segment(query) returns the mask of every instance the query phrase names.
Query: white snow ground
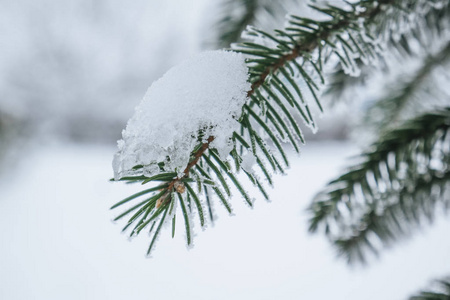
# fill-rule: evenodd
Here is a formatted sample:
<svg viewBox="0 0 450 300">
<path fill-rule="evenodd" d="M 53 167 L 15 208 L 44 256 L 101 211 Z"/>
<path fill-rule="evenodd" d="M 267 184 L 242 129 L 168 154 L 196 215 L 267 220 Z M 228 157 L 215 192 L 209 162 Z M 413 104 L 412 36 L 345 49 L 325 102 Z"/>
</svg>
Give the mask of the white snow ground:
<svg viewBox="0 0 450 300">
<path fill-rule="evenodd" d="M 197 224 L 194 250 L 186 250 L 182 228 L 178 226 L 176 240 L 171 240 L 168 230 L 164 231 L 151 260 L 144 257 L 149 241 L 145 235 L 130 242 L 120 232 L 121 226 L 110 221 L 116 213 L 107 210 L 110 206 L 141 187 L 107 182 L 112 175 L 111 160 L 115 148 L 87 146 L 51 146 L 35 151 L 19 167 L 0 182 L 0 224 L 2 231 L 0 238 L 0 299 L 157 299 L 268 299 L 334 299 L 339 300 L 402 299 L 427 284 L 429 280 L 450 273 L 450 242 L 448 238 L 450 223 L 442 218 L 412 239 L 386 252 L 366 269 L 358 268 L 351 269 L 334 258 L 334 253 L 322 236 L 309 236 L 307 232 L 305 208 L 312 196 L 324 183 L 335 175 L 352 149 L 349 144 L 335 144 L 323 143 L 304 146 L 301 158 L 292 158 L 292 167 L 287 177 L 277 177 L 272 195 L 272 204 L 258 198 L 253 210 L 247 208 L 239 196 L 231 200 L 237 216 L 229 217 L 218 203 L 215 208 L 220 217 L 214 227 L 202 232 Z"/>
</svg>

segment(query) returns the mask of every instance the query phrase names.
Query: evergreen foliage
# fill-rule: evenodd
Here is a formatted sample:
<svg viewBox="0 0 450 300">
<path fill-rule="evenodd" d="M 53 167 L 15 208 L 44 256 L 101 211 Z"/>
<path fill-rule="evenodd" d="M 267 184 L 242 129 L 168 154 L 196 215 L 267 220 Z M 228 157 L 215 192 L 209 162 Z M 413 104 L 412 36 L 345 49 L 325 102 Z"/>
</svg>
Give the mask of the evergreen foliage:
<svg viewBox="0 0 450 300">
<path fill-rule="evenodd" d="M 443 46 L 441 50 L 436 53 L 431 53 L 427 55 L 421 60 L 422 66 L 414 73 L 408 77 L 401 74 L 406 78 L 400 78 L 396 81 L 395 86 L 389 89 L 389 93 L 378 99 L 370 106 L 367 112 L 367 120 L 368 125 L 375 128 L 375 130 L 382 132 L 391 128 L 394 128 L 406 118 L 407 118 L 420 112 L 428 110 L 431 105 L 439 101 L 444 105 L 447 101 L 446 97 L 442 95 L 435 96 L 439 93 L 447 93 L 440 84 L 440 82 L 436 83 L 433 74 L 437 72 L 440 67 L 444 71 L 439 73 L 441 78 L 446 68 L 450 66 L 450 42 Z M 429 99 L 425 104 L 422 99 Z"/>
<path fill-rule="evenodd" d="M 349 168 L 347 172 L 328 184 L 327 188 L 317 196 L 311 207 L 310 231 L 315 232 L 320 229 L 327 234 L 341 255 L 345 256 L 349 262 L 365 262 L 367 253 L 372 252 L 376 254 L 381 246 L 389 246 L 403 236 L 409 234 L 424 221 L 432 222 L 438 208 L 448 212 L 450 208 L 450 195 L 448 187 L 450 176 L 450 107 L 412 119 L 395 129 L 387 132 L 364 153 L 360 157 L 361 162 Z"/>
<path fill-rule="evenodd" d="M 217 43 L 220 48 L 224 48 L 229 47 L 230 44 L 239 40 L 241 33 L 245 28 L 249 24 L 250 24 L 254 21 L 258 8 L 258 0 L 243 0 L 239 1 L 227 0 L 221 3 L 223 13 L 223 17 L 217 22 L 218 31 L 219 35 L 217 39 Z M 238 9 L 239 14 L 236 16 L 232 13 Z"/>
<path fill-rule="evenodd" d="M 392 67 L 388 60 L 394 60 L 396 67 L 409 56 L 421 62 L 418 68 L 408 68 L 408 73 L 400 72 L 393 82 L 386 85 L 386 93 L 379 98 L 373 100 L 364 117 L 367 127 L 376 133 L 375 142 L 360 157 L 359 163 L 351 167 L 343 174 L 328 184 L 315 198 L 310 208 L 310 232 L 324 232 L 335 247 L 339 256 L 346 258 L 349 263 L 365 263 L 370 254 L 378 255 L 380 250 L 393 244 L 403 237 L 409 236 L 425 221 L 431 222 L 436 214 L 442 211 L 448 211 L 448 188 L 449 178 L 447 125 L 448 109 L 450 95 L 446 89 L 445 82 L 450 61 L 450 47 L 448 33 L 450 4 L 446 1 L 429 9 L 414 27 L 398 36 L 389 38 L 387 44 L 388 53 L 380 57 L 383 63 L 382 67 L 385 71 Z M 331 84 L 326 92 L 331 96 L 340 96 L 354 84 L 360 84 L 364 80 L 369 86 L 372 72 L 367 66 L 363 66 L 363 77 L 352 78 L 343 73 L 342 69 L 333 75 Z"/>
<path fill-rule="evenodd" d="M 275 21 L 286 14 L 285 4 L 295 2 L 294 0 L 274 1 L 266 0 L 223 0 L 219 3 L 221 16 L 215 25 L 217 32 L 217 37 L 214 43 L 220 48 L 228 48 L 233 43 L 241 41 L 241 35 L 247 26 L 251 24 L 261 26 L 259 19 L 270 19 L 271 21 Z"/>
<path fill-rule="evenodd" d="M 397 29 L 403 32 L 410 31 L 429 10 L 449 5 L 446 1 L 439 0 L 425 1 L 399 0 L 362 0 L 353 2 L 345 2 L 345 6 L 325 5 L 310 5 L 318 17 L 314 19 L 300 16 L 290 16 L 286 28 L 269 33 L 254 27 L 248 27 L 242 36 L 248 41 L 233 45 L 232 50 L 246 55 L 251 88 L 248 92 L 248 101 L 243 107 L 240 119 L 241 131 L 233 133 L 233 148 L 228 159 L 221 158 L 217 150 L 209 146 L 216 137 L 210 136 L 192 150 L 189 163 L 183 171 L 183 177 L 164 170 L 164 165 L 160 164 L 160 173 L 151 177 L 142 176 L 124 177 L 119 180 L 131 183 L 149 184 L 149 188 L 124 199 L 111 208 L 129 205 L 116 219 L 129 218 L 123 230 L 130 229 L 130 236 L 137 235 L 147 227 L 152 234 L 152 239 L 147 253 L 149 254 L 164 223 L 171 221 L 174 235 L 176 208 L 180 204 L 186 230 L 187 245 L 192 243 L 192 213 L 196 214 L 202 227 L 206 224 L 206 215 L 213 219 L 211 204 L 213 196 L 221 202 L 229 213 L 233 211 L 229 202 L 232 187 L 236 189 L 249 206 L 253 205 L 253 199 L 243 187 L 241 173 L 258 189 L 264 198 L 268 199 L 264 181 L 272 185 L 272 173 L 284 173 L 289 162 L 285 149 L 289 144 L 297 153 L 304 142 L 301 126 L 296 121 L 301 119 L 303 124 L 315 131 L 316 125 L 311 106 L 311 102 L 322 112 L 322 105 L 320 99 L 321 88 L 325 82 L 325 65 L 339 63 L 345 74 L 356 76 L 360 74 L 360 64 L 369 65 L 377 60 L 386 43 Z M 417 119 L 406 127 L 388 135 L 376 145 L 387 155 L 391 152 L 381 147 L 396 146 L 408 163 L 408 157 L 432 160 L 427 150 L 444 149 L 440 144 L 447 141 L 448 110 L 442 110 Z M 339 213 L 336 206 L 324 209 L 324 217 L 318 216 L 311 227 L 314 231 L 321 222 L 327 222 L 329 217 Z M 380 153 L 366 154 L 368 159 L 362 172 L 378 172 L 372 159 L 380 159 Z M 440 192 L 444 184 L 430 183 L 430 179 L 419 177 L 424 192 L 434 191 L 438 185 Z M 439 170 L 429 169 L 432 179 L 444 181 L 448 173 Z M 244 162 L 249 155 L 256 159 L 257 171 L 248 170 Z M 249 12 L 253 11 L 255 1 L 245 1 Z M 408 170 L 422 172 L 424 162 Z M 406 146 L 393 139 L 408 133 L 407 139 L 401 138 Z M 427 131 L 417 130 L 416 125 L 426 124 Z M 369 183 L 366 191 L 374 193 L 376 187 Z M 441 122 L 425 123 L 436 116 Z M 389 158 L 384 158 L 384 165 L 390 168 Z M 340 180 L 358 180 L 349 175 Z M 313 212 L 320 211 L 315 207 L 326 199 L 315 203 Z M 397 208 L 380 206 L 393 212 Z M 248 15 L 245 22 L 237 22 L 236 28 L 248 21 Z M 383 172 L 378 178 L 387 181 Z M 430 208 L 426 208 L 423 213 L 428 216 Z M 403 230 L 403 226 L 391 231 Z M 134 166 L 138 171 L 142 166 Z"/>
<path fill-rule="evenodd" d="M 333 72 L 329 75 L 327 86 L 323 94 L 328 95 L 333 104 L 339 99 L 346 98 L 344 94 L 348 93 L 350 97 L 354 96 L 354 88 L 369 85 L 373 74 L 379 72 L 387 72 L 392 68 L 396 68 L 403 63 L 405 59 L 412 58 L 419 58 L 424 51 L 428 55 L 424 59 L 423 65 L 429 72 L 434 69 L 427 67 L 427 60 L 438 62 L 430 52 L 434 52 L 430 47 L 436 47 L 436 41 L 442 40 L 445 41 L 448 30 L 448 21 L 450 17 L 450 5 L 444 1 L 439 5 L 430 6 L 419 18 L 415 19 L 414 24 L 408 24 L 412 27 L 405 31 L 394 32 L 385 42 L 385 50 L 376 57 L 379 61 L 377 68 L 365 65 L 361 60 L 355 60 L 362 71 L 359 77 L 348 76 L 339 64 L 336 65 Z M 395 61 L 391 65 L 386 59 Z M 402 82 L 401 78 L 397 78 L 396 82 Z"/>
<path fill-rule="evenodd" d="M 411 300 L 449 300 L 450 298 L 450 278 L 448 277 L 441 280 L 434 282 L 435 288 L 431 290 L 423 291 L 422 291 L 416 295 L 409 298 Z"/>
</svg>

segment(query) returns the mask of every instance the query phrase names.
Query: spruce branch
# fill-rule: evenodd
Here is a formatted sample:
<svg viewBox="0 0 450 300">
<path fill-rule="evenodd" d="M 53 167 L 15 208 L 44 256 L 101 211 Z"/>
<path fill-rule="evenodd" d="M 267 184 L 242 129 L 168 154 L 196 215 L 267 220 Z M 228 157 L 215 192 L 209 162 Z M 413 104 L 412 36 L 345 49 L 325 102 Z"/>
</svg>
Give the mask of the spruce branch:
<svg viewBox="0 0 450 300">
<path fill-rule="evenodd" d="M 248 56 L 247 60 L 250 88 L 247 93 L 247 101 L 238 120 L 241 125 L 240 131 L 232 133 L 233 148 L 227 158 L 211 145 L 216 136 L 203 137 L 200 130 L 197 146 L 191 151 L 189 161 L 182 173 L 167 169 L 164 162 L 157 163 L 160 172 L 152 176 L 139 175 L 123 177 L 119 179 L 130 183 L 137 182 L 154 185 L 144 191 L 135 194 L 117 203 L 114 208 L 133 202 L 137 202 L 118 216 L 116 221 L 134 212 L 123 229 L 132 228 L 130 236 L 138 235 L 145 227 L 150 227 L 150 233 L 156 227 L 148 252 L 152 250 L 155 241 L 164 223 L 172 221 L 172 236 L 174 233 L 176 205 L 180 203 L 185 223 L 187 244 L 192 245 L 192 223 L 191 214 L 197 212 L 201 226 L 205 226 L 205 204 L 212 221 L 211 197 L 214 193 L 228 212 L 232 212 L 228 199 L 231 195 L 229 180 L 249 206 L 253 206 L 253 200 L 244 188 L 238 173 L 245 174 L 249 182 L 257 188 L 265 199 L 269 198 L 258 175 L 264 176 L 268 184 L 272 184 L 271 173 L 284 172 L 289 163 L 285 144 L 290 144 L 297 153 L 304 140 L 297 118 L 304 121 L 305 125 L 315 130 L 316 126 L 309 104 L 311 98 L 322 111 L 319 98 L 320 88 L 324 83 L 323 66 L 331 58 L 337 59 L 347 72 L 358 73 L 355 60 L 359 58 L 369 61 L 377 50 L 379 42 L 371 35 L 378 23 L 388 22 L 406 9 L 409 1 L 391 0 L 365 0 L 352 3 L 346 2 L 348 7 L 342 8 L 330 5 L 322 7 L 310 6 L 322 15 L 327 16 L 327 20 L 314 20 L 304 17 L 290 16 L 288 27 L 271 34 L 250 26 L 244 35 L 254 40 L 235 45 L 232 50 Z M 248 169 L 248 157 L 252 157 L 256 162 L 257 171 Z M 147 166 L 137 165 L 132 170 L 137 174 Z M 201 195 L 204 190 L 207 203 L 203 203 Z M 138 203 L 137 198 L 147 198 Z M 387 28 L 385 34 L 390 33 Z"/>
<path fill-rule="evenodd" d="M 242 33 L 248 25 L 254 25 L 258 27 L 268 29 L 264 20 L 268 19 L 275 23 L 278 19 L 283 18 L 287 11 L 286 5 L 296 3 L 297 5 L 300 0 L 285 0 L 281 1 L 259 0 L 221 0 L 219 4 L 221 16 L 214 26 L 217 36 L 214 42 L 218 48 L 228 48 L 232 43 L 241 42 L 241 35 Z"/>
<path fill-rule="evenodd" d="M 224 0 L 221 4 L 224 15 L 217 23 L 218 31 L 219 35 L 217 39 L 217 43 L 220 48 L 227 48 L 230 44 L 239 40 L 241 33 L 247 25 L 251 24 L 255 19 L 260 2 L 257 0 L 242 0 L 238 1 L 232 0 Z M 237 16 L 233 15 L 236 10 L 240 11 Z"/>
<path fill-rule="evenodd" d="M 352 88 L 364 86 L 367 82 L 370 76 L 375 69 L 370 66 L 364 65 L 363 61 L 359 59 L 355 61 L 357 65 L 361 70 L 361 74 L 357 77 L 347 74 L 340 64 L 338 62 L 336 65 L 333 72 L 328 76 L 329 80 L 327 83 L 322 96 L 328 96 L 332 105 L 336 104 L 339 100 L 344 100 L 347 92 L 348 93 Z"/>
<path fill-rule="evenodd" d="M 324 231 L 338 251 L 339 255 L 345 257 L 349 263 L 365 262 L 369 252 L 377 254 L 381 248 L 391 245 L 400 238 L 410 235 L 415 227 L 425 220 L 431 223 L 439 208 L 445 211 L 450 209 L 450 193 L 448 189 L 450 181 L 450 151 L 449 147 L 450 119 L 450 107 L 425 114 L 406 122 L 401 126 L 385 133 L 371 146 L 370 150 L 362 154 L 360 158 L 362 162 L 353 166 L 345 173 L 329 183 L 325 189 L 317 195 L 309 209 L 311 215 L 309 232 Z"/>
<path fill-rule="evenodd" d="M 364 19 L 370 22 L 374 22 L 374 18 L 383 11 L 382 6 L 387 4 L 391 4 L 395 2 L 394 0 L 384 0 L 379 2 L 373 1 L 362 1 L 352 5 L 352 11 L 347 11 L 343 9 L 335 7 L 331 7 L 326 9 L 315 6 L 310 6 L 323 14 L 329 15 L 333 18 L 328 21 L 316 21 L 305 18 L 292 16 L 292 20 L 289 21 L 291 27 L 287 27 L 285 31 L 276 31 L 278 37 L 274 37 L 257 29 L 249 28 L 249 35 L 257 36 L 259 34 L 275 42 L 276 46 L 268 51 L 257 51 L 266 47 L 249 43 L 244 43 L 234 48 L 235 51 L 258 57 L 266 57 L 266 60 L 251 61 L 250 70 L 255 69 L 257 75 L 251 76 L 252 87 L 248 94 L 250 96 L 261 86 L 265 83 L 267 77 L 276 72 L 288 63 L 300 57 L 309 57 L 313 50 L 321 49 L 327 44 L 333 48 L 335 45 L 329 40 L 336 34 L 346 29 L 349 31 L 354 28 L 356 32 L 361 29 L 357 23 L 359 19 Z M 257 72 L 262 65 L 264 67 L 262 72 Z"/>
<path fill-rule="evenodd" d="M 404 63 L 405 58 L 418 58 L 423 56 L 422 51 L 428 52 L 428 59 L 431 64 L 435 54 L 431 53 L 437 41 L 443 40 L 447 39 L 445 35 L 448 30 L 448 20 L 450 17 L 450 3 L 447 1 L 433 1 L 435 5 L 429 5 L 424 9 L 425 13 L 415 17 L 413 22 L 409 22 L 407 26 L 412 26 L 409 30 L 392 34 L 386 41 L 383 52 L 376 55 L 377 66 L 370 66 L 360 59 L 355 60 L 362 73 L 357 78 L 346 73 L 339 63 L 336 64 L 331 74 L 328 75 L 328 81 L 324 93 L 329 97 L 333 105 L 338 100 L 348 98 L 344 96 L 354 96 L 354 88 L 364 86 L 371 82 L 373 75 L 380 71 L 384 73 L 388 72 L 393 67 L 390 60 L 394 61 L 395 67 Z M 424 5 L 418 2 L 407 5 L 411 10 L 417 10 L 411 6 Z M 379 30 L 387 25 L 380 24 Z M 421 47 L 416 47 L 418 43 Z M 426 57 L 424 67 L 426 66 Z"/>
<path fill-rule="evenodd" d="M 423 109 L 423 105 L 414 103 L 423 101 L 412 101 L 418 97 L 416 92 L 426 90 L 424 86 L 435 69 L 449 64 L 450 56 L 450 42 L 449 42 L 441 48 L 441 50 L 436 53 L 427 55 L 423 60 L 422 66 L 416 71 L 416 73 L 407 80 L 402 83 L 402 78 L 400 78 L 396 81 L 396 85 L 400 85 L 400 87 L 393 88 L 391 92 L 383 98 L 374 101 L 373 105 L 369 107 L 367 114 L 368 116 L 367 120 L 377 120 L 373 122 L 380 132 L 390 128 L 392 128 L 401 121 L 402 115 L 406 107 L 413 106 L 416 110 Z M 382 119 L 377 118 L 376 115 L 382 115 Z M 434 90 L 441 87 L 437 87 L 431 90 Z"/>
<path fill-rule="evenodd" d="M 418 294 L 413 296 L 408 299 L 411 300 L 450 300 L 450 277 L 447 277 L 440 280 L 436 280 L 433 284 L 433 288 L 419 292 Z"/>
</svg>

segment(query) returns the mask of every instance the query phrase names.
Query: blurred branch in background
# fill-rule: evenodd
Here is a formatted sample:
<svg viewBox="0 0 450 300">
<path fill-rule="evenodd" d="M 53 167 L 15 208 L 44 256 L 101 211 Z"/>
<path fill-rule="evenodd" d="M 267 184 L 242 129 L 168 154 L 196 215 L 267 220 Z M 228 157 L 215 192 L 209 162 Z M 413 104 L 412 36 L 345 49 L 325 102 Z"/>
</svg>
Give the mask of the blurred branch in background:
<svg viewBox="0 0 450 300">
<path fill-rule="evenodd" d="M 13 169 L 18 158 L 17 148 L 26 146 L 27 134 L 28 130 L 26 130 L 28 125 L 25 120 L 20 120 L 13 115 L 4 112 L 0 110 L 0 178 L 4 171 Z"/>
<path fill-rule="evenodd" d="M 219 0 L 218 11 L 219 19 L 210 21 L 215 24 L 213 31 L 208 33 L 209 39 L 204 42 L 214 48 L 229 48 L 232 43 L 242 42 L 241 34 L 247 26 L 251 25 L 267 31 L 282 27 L 285 15 L 291 13 L 305 9 L 308 1 L 304 0 L 284 0 L 280 1 L 262 0 Z"/>
<path fill-rule="evenodd" d="M 414 22 L 401 21 L 409 17 L 399 15 L 398 19 L 404 26 L 395 33 L 387 40 L 383 57 L 379 56 L 379 65 L 374 68 L 363 66 L 360 77 L 352 77 L 344 73 L 343 68 L 336 68 L 326 93 L 330 100 L 352 98 L 350 105 L 364 107 L 359 114 L 361 120 L 355 131 L 370 144 L 361 155 L 359 161 L 327 185 L 315 198 L 310 208 L 310 232 L 321 231 L 326 234 L 339 254 L 350 263 L 365 263 L 371 254 L 375 254 L 419 230 L 425 221 L 432 222 L 436 217 L 449 210 L 449 198 L 448 185 L 450 181 L 449 170 L 450 163 L 449 154 L 450 95 L 447 88 L 450 78 L 448 72 L 450 55 L 449 30 L 450 5 L 448 1 L 420 2 L 399 1 L 410 7 L 423 8 L 430 3 L 423 17 Z"/>
<path fill-rule="evenodd" d="M 409 298 L 409 300 L 449 300 L 450 298 L 450 277 L 446 277 L 441 280 L 437 280 L 432 284 L 431 289 L 421 291 L 421 292 L 416 295 Z"/>
<path fill-rule="evenodd" d="M 353 166 L 338 178 L 329 183 L 325 189 L 317 195 L 311 207 L 310 231 L 315 232 L 319 230 L 325 232 L 341 255 L 347 258 L 349 263 L 366 262 L 368 253 L 377 254 L 382 247 L 390 246 L 402 238 L 411 234 L 425 221 L 431 222 L 440 211 L 447 212 L 450 208 L 448 184 L 450 179 L 449 167 L 450 163 L 450 107 L 433 113 L 429 113 L 407 122 L 396 129 L 386 133 L 366 152 L 361 155 L 362 162 Z"/>
<path fill-rule="evenodd" d="M 412 66 L 408 68 L 408 72 L 402 72 L 397 75 L 393 84 L 386 84 L 387 90 L 382 96 L 371 103 L 368 109 L 366 121 L 368 125 L 378 131 L 382 132 L 394 127 L 406 119 L 414 116 L 421 112 L 441 106 L 447 102 L 450 97 L 450 94 L 443 82 L 449 79 L 449 75 L 447 71 L 450 66 L 450 42 L 442 47 L 436 47 L 439 51 L 429 51 L 437 53 L 429 53 L 423 58 L 418 58 L 414 61 L 420 66 Z"/>
<path fill-rule="evenodd" d="M 356 60 L 361 70 L 361 74 L 355 77 L 345 73 L 342 67 L 338 64 L 331 70 L 327 86 L 324 92 L 324 96 L 328 96 L 330 103 L 335 104 L 339 101 L 349 101 L 357 98 L 361 101 L 360 97 L 355 97 L 355 94 L 365 94 L 367 89 L 376 82 L 384 81 L 377 74 L 381 73 L 385 74 L 399 69 L 409 71 L 409 67 L 404 65 L 408 60 L 415 59 L 424 59 L 428 56 L 431 56 L 440 40 L 445 41 L 448 34 L 448 19 L 450 16 L 450 5 L 437 5 L 428 9 L 420 20 L 415 24 L 409 24 L 405 20 L 405 28 L 394 33 L 389 38 L 384 46 L 386 51 L 377 54 L 377 65 L 367 65 L 367 63 L 361 60 Z M 383 82 L 388 83 L 397 81 L 390 78 Z M 427 71 L 432 71 L 434 67 Z"/>
<path fill-rule="evenodd" d="M 218 48 L 228 48 L 230 44 L 239 41 L 242 32 L 247 26 L 255 21 L 257 10 L 259 10 L 260 1 L 256 0 L 243 0 L 239 1 L 233 0 L 225 0 L 221 2 L 223 16 L 217 23 L 218 31 L 218 35 L 216 43 Z"/>
</svg>

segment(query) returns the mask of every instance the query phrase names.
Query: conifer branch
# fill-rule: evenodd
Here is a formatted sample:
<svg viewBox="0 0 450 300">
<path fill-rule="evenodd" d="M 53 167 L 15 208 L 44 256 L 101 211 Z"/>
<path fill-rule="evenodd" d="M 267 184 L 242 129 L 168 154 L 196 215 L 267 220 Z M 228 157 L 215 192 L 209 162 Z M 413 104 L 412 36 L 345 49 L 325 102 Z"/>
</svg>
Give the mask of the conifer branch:
<svg viewBox="0 0 450 300">
<path fill-rule="evenodd" d="M 289 163 L 285 148 L 285 143 L 291 144 L 295 151 L 299 152 L 299 144 L 305 141 L 296 120 L 301 119 L 308 126 L 314 129 L 315 124 L 307 97 L 313 99 L 321 111 L 322 109 L 318 95 L 324 82 L 323 65 L 332 56 L 339 60 L 347 72 L 358 72 L 355 60 L 359 58 L 369 61 L 378 48 L 378 41 L 371 35 L 380 21 L 394 19 L 402 11 L 408 8 L 404 1 L 396 0 L 363 0 L 353 3 L 347 2 L 346 9 L 329 5 L 324 7 L 310 6 L 323 15 L 329 16 L 327 20 L 318 21 L 303 17 L 291 16 L 288 27 L 283 30 L 276 30 L 273 35 L 250 26 L 245 33 L 247 37 L 254 38 L 253 42 L 247 42 L 233 46 L 234 51 L 248 55 L 247 63 L 251 88 L 247 93 L 248 99 L 242 110 L 242 114 L 238 120 L 241 125 L 241 131 L 232 133 L 233 148 L 228 156 L 234 163 L 234 169 L 226 157 L 222 157 L 211 143 L 218 137 L 211 136 L 205 141 L 200 133 L 197 146 L 192 150 L 189 161 L 182 175 L 172 170 L 166 171 L 164 162 L 158 163 L 159 173 L 150 177 L 143 175 L 121 177 L 120 180 L 155 185 L 149 189 L 135 194 L 121 201 L 111 208 L 116 208 L 144 196 L 148 198 L 132 206 L 116 218 L 116 221 L 134 212 L 123 229 L 126 230 L 134 225 L 130 235 L 137 235 L 148 226 L 153 229 L 156 222 L 160 220 L 149 248 L 150 253 L 164 220 L 172 220 L 174 227 L 176 210 L 175 205 L 180 203 L 185 221 L 187 244 L 192 244 L 192 221 L 188 216 L 193 212 L 198 212 L 201 226 L 205 225 L 203 202 L 199 196 L 205 190 L 209 215 L 213 216 L 210 197 L 213 191 L 230 214 L 232 209 L 226 198 L 231 195 L 228 179 L 250 207 L 254 203 L 236 175 L 241 170 L 248 179 L 261 193 L 264 198 L 268 198 L 257 172 L 249 169 L 248 157 L 252 157 L 260 171 L 269 183 L 272 184 L 271 173 L 284 173 L 284 169 Z M 132 169 L 137 175 L 145 166 L 138 165 Z M 271 145 L 265 143 L 264 134 L 270 139 Z M 387 28 L 385 34 L 390 34 Z"/>
<path fill-rule="evenodd" d="M 217 43 L 220 48 L 227 48 L 230 44 L 238 41 L 242 32 L 246 26 L 252 23 L 255 19 L 260 2 L 261 1 L 255 0 L 242 0 L 238 1 L 232 0 L 225 0 L 221 5 L 224 11 L 224 15 L 219 21 L 216 26 L 218 27 L 219 35 L 217 39 Z M 234 16 L 233 14 L 235 10 L 240 10 L 238 16 Z"/>
<path fill-rule="evenodd" d="M 286 9 L 285 4 L 292 2 L 297 4 L 300 0 L 282 0 L 278 1 L 262 0 L 221 0 L 219 4 L 221 11 L 221 16 L 215 25 L 217 37 L 215 43 L 218 48 L 228 48 L 230 44 L 240 42 L 242 33 L 248 25 L 255 25 L 259 27 L 265 28 L 265 22 L 261 22 L 261 20 L 270 19 L 274 21 L 279 18 L 283 18 L 286 13 Z"/>
<path fill-rule="evenodd" d="M 355 60 L 362 73 L 357 77 L 346 74 L 345 70 L 337 63 L 332 73 L 328 75 L 329 79 L 323 95 L 329 95 L 334 104 L 338 100 L 343 98 L 344 92 L 350 91 L 355 87 L 359 87 L 363 86 L 370 81 L 372 75 L 377 71 L 388 72 L 391 67 L 386 61 L 385 54 L 399 63 L 395 65 L 401 64 L 405 58 L 417 57 L 423 54 L 417 52 L 429 51 L 431 48 L 430 41 L 436 41 L 445 40 L 445 35 L 448 28 L 448 20 L 450 17 L 450 2 L 441 1 L 440 5 L 430 5 L 424 14 L 411 23 L 412 28 L 409 31 L 397 33 L 396 36 L 391 36 L 387 39 L 384 54 L 377 54 L 378 67 L 368 66 L 360 59 Z M 420 5 L 420 0 L 408 6 Z M 419 49 L 415 46 L 418 42 L 420 45 Z M 434 54 L 429 54 L 431 61 Z"/>
<path fill-rule="evenodd" d="M 448 185 L 450 181 L 450 151 L 448 147 L 450 134 L 450 107 L 420 116 L 406 122 L 401 126 L 382 135 L 378 141 L 372 145 L 370 150 L 361 155 L 362 162 L 352 167 L 344 174 L 329 183 L 325 189 L 317 195 L 310 209 L 311 216 L 309 229 L 311 232 L 324 231 L 338 250 L 339 255 L 346 257 L 349 263 L 360 262 L 364 263 L 369 252 L 377 254 L 380 248 L 388 246 L 400 238 L 411 234 L 413 225 L 419 225 L 424 220 L 432 221 L 436 213 L 436 208 L 441 207 L 445 212 L 450 209 Z"/>
<path fill-rule="evenodd" d="M 402 114 L 406 107 L 414 104 L 413 99 L 416 98 L 416 92 L 424 90 L 423 86 L 432 73 L 437 67 L 441 67 L 447 65 L 450 59 L 450 42 L 448 42 L 438 53 L 430 54 L 423 60 L 423 64 L 412 77 L 405 82 L 401 83 L 402 79 L 397 80 L 396 85 L 400 85 L 400 88 L 395 88 L 384 98 L 378 100 L 367 110 L 368 120 L 374 119 L 377 114 L 383 116 L 382 120 L 377 120 L 375 124 L 381 132 L 389 128 L 392 128 L 401 121 Z M 421 105 L 416 105 L 416 107 L 421 107 Z"/>
<path fill-rule="evenodd" d="M 350 12 L 335 7 L 335 10 L 328 9 L 324 9 L 314 6 L 311 7 L 325 14 L 329 14 L 333 19 L 329 21 L 318 21 L 314 22 L 304 18 L 294 17 L 296 22 L 291 22 L 291 25 L 307 28 L 309 31 L 297 29 L 301 33 L 300 37 L 296 39 L 292 36 L 292 45 L 286 44 L 290 42 L 282 38 L 290 35 L 286 32 L 276 31 L 281 39 L 270 38 L 277 43 L 277 47 L 273 51 L 280 49 L 288 49 L 289 51 L 281 55 L 269 63 L 264 65 L 265 67 L 261 74 L 252 79 L 252 87 L 247 96 L 250 96 L 254 93 L 257 88 L 261 87 L 269 75 L 276 72 L 288 63 L 302 56 L 308 56 L 311 52 L 328 43 L 330 38 L 344 29 L 349 29 L 352 25 L 357 26 L 355 23 L 361 18 L 369 22 L 373 22 L 375 17 L 382 12 L 382 5 L 392 4 L 396 0 L 385 0 L 377 2 L 371 1 L 363 1 L 352 5 L 354 10 Z M 241 48 L 238 46 L 235 50 L 242 53 L 253 54 Z M 365 8 L 363 12 L 358 12 L 357 8 Z M 364 3 L 369 3 L 369 7 L 365 7 Z M 254 56 L 258 56 L 258 53 L 253 53 Z M 249 44 L 243 44 L 244 47 Z"/>
<path fill-rule="evenodd" d="M 338 62 L 336 65 L 333 72 L 329 75 L 329 79 L 323 92 L 323 96 L 328 96 L 332 105 L 336 104 L 337 102 L 346 98 L 345 96 L 347 92 L 351 91 L 352 88 L 356 87 L 360 87 L 365 85 L 368 79 L 374 70 L 374 68 L 370 66 L 365 65 L 359 58 L 356 62 L 357 66 L 361 69 L 361 74 L 357 77 L 347 74 L 340 64 Z"/>
<path fill-rule="evenodd" d="M 409 300 L 450 300 L 450 277 L 449 277 L 433 282 L 433 288 L 431 289 L 422 291 L 415 295 L 409 298 Z"/>
</svg>

